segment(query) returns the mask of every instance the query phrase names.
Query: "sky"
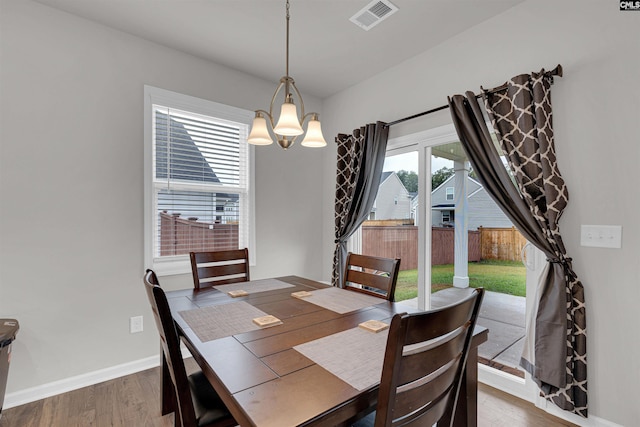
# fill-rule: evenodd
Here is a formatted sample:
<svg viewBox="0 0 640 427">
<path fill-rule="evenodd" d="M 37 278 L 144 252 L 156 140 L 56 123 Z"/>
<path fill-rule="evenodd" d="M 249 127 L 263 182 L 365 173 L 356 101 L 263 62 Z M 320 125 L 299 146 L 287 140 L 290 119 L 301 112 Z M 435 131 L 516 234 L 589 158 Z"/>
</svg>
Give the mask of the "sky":
<svg viewBox="0 0 640 427">
<path fill-rule="evenodd" d="M 418 172 L 418 152 L 414 151 L 398 155 L 386 157 L 382 172 L 404 170 Z M 453 161 L 446 159 L 432 156 L 432 171 L 434 172 L 444 167 L 453 167 Z"/>
</svg>

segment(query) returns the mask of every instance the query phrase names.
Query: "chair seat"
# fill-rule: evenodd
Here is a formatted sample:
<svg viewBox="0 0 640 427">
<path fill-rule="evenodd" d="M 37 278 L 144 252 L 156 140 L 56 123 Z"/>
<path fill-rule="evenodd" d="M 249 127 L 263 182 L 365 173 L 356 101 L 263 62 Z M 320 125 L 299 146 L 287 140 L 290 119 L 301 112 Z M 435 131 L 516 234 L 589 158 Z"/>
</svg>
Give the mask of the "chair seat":
<svg viewBox="0 0 640 427">
<path fill-rule="evenodd" d="M 373 427 L 375 423 L 376 411 L 372 412 L 366 416 L 358 420 L 357 422 L 353 423 L 351 427 Z"/>
<path fill-rule="evenodd" d="M 237 425 L 221 399 L 202 372 L 199 371 L 190 375 L 188 379 L 198 426 L 199 427 L 231 425 Z"/>
</svg>

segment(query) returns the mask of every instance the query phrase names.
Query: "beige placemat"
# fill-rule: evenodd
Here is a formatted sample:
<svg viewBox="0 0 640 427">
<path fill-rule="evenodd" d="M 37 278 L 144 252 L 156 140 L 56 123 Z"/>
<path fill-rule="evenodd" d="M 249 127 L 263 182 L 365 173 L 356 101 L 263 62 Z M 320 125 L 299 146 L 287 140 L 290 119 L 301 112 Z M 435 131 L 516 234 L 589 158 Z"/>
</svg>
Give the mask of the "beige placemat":
<svg viewBox="0 0 640 427">
<path fill-rule="evenodd" d="M 250 294 L 267 291 L 294 287 L 294 285 L 275 279 L 263 279 L 260 280 L 245 282 L 223 285 L 213 286 L 213 288 L 225 293 L 230 291 L 243 290 Z"/>
<path fill-rule="evenodd" d="M 380 381 L 386 344 L 389 329 L 376 333 L 357 327 L 296 346 L 294 349 L 324 368 L 359 391 L 367 389 Z"/>
<path fill-rule="evenodd" d="M 262 328 L 254 323 L 252 319 L 268 315 L 262 311 L 243 301 L 206 307 L 178 312 L 189 326 L 202 342 L 205 342 L 224 337 L 260 329 Z"/>
<path fill-rule="evenodd" d="M 382 299 L 356 292 L 342 289 L 335 287 L 332 287 L 323 289 L 311 291 L 311 295 L 301 299 L 332 311 L 342 314 L 357 310 L 384 302 Z"/>
</svg>

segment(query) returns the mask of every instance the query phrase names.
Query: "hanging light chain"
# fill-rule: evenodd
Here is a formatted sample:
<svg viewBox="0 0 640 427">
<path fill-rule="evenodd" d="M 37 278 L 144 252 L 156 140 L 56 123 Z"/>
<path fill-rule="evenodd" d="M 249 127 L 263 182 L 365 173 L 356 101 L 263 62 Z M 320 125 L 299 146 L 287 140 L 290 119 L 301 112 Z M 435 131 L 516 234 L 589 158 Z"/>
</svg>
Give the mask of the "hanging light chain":
<svg viewBox="0 0 640 427">
<path fill-rule="evenodd" d="M 285 74 L 288 79 L 289 76 L 289 32 L 290 12 L 289 14 L 290 7 L 289 0 L 287 0 L 286 3 L 286 72 Z M 289 81 L 285 85 L 285 96 L 288 97 L 290 93 L 289 88 Z"/>
</svg>

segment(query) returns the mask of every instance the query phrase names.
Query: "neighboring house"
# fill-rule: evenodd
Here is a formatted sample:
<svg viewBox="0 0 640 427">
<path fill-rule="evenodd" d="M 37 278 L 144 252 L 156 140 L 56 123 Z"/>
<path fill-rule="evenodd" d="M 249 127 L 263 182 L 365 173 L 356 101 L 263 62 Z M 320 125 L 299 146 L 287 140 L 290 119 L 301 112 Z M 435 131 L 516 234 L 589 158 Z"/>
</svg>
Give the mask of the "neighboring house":
<svg viewBox="0 0 640 427">
<path fill-rule="evenodd" d="M 469 177 L 467 186 L 468 226 L 468 230 L 475 230 L 479 227 L 490 227 L 499 228 L 512 227 L 513 225 L 503 212 L 493 200 L 481 184 L 473 178 Z M 454 223 L 455 201 L 455 175 L 453 175 L 432 191 L 432 225 L 436 227 L 453 227 Z"/>
<path fill-rule="evenodd" d="M 372 211 L 369 216 L 369 220 L 396 219 L 406 219 L 411 218 L 411 196 L 395 172 L 383 172 L 380 183 L 377 196 L 373 206 Z"/>
<path fill-rule="evenodd" d="M 158 179 L 167 178 L 167 153 L 171 156 L 173 164 L 178 166 L 171 169 L 170 176 L 171 180 L 197 181 L 220 184 L 220 180 L 200 150 L 188 131 L 180 121 L 160 112 L 156 112 L 156 120 L 165 128 L 171 129 L 172 140 L 170 153 L 167 152 L 167 134 L 157 135 L 156 156 L 156 174 Z M 239 198 L 237 194 L 200 192 L 196 193 L 186 191 L 160 190 L 158 194 L 158 210 L 168 212 L 169 214 L 180 213 L 182 218 L 197 218 L 200 222 L 221 223 L 237 223 L 239 207 Z M 168 118 L 170 123 L 164 126 Z M 194 170 L 198 171 L 196 175 L 192 174 Z"/>
<path fill-rule="evenodd" d="M 419 193 L 417 192 L 411 192 L 410 195 L 411 198 L 410 203 L 410 207 L 411 211 L 410 216 L 413 220 L 415 226 L 418 226 L 418 209 L 417 211 L 419 200 Z"/>
</svg>

